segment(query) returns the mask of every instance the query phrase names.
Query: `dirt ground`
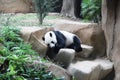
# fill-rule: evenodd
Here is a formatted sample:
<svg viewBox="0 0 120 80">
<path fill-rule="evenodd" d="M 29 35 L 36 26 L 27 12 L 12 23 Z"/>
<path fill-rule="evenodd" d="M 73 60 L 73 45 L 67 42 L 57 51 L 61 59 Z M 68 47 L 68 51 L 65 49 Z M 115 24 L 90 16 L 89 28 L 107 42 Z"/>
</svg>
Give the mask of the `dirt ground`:
<svg viewBox="0 0 120 80">
<path fill-rule="evenodd" d="M 37 14 L 35 13 L 26 13 L 28 14 L 19 13 L 15 14 L 13 13 L 9 14 L 11 13 L 7 14 L 0 14 L 1 15 L 0 20 L 0 26 L 3 26 L 7 24 L 9 26 L 20 26 L 25 27 L 23 26 L 28 27 L 48 27 L 55 26 L 61 24 L 67 23 L 68 24 L 81 24 L 82 23 L 83 25 L 83 21 L 79 19 L 75 20 L 69 18 L 63 17 L 62 17 L 57 13 L 49 13 L 48 16 L 46 16 L 44 20 L 42 25 L 39 24 L 39 20 Z"/>
</svg>

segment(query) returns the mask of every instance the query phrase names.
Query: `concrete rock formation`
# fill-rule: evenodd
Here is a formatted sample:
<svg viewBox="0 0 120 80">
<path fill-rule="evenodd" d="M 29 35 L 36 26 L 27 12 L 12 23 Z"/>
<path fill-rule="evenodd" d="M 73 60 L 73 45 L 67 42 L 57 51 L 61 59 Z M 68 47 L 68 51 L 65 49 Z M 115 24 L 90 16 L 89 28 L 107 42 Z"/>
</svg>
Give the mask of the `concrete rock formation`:
<svg viewBox="0 0 120 80">
<path fill-rule="evenodd" d="M 74 50 L 68 49 L 62 49 L 62 51 L 58 54 L 57 59 L 58 57 L 58 62 L 62 62 L 64 64 L 68 67 L 68 71 L 78 79 L 76 80 L 99 80 L 107 76 L 113 69 L 113 63 L 107 60 L 99 60 L 87 61 L 81 61 L 78 59 L 80 61 L 75 61 L 74 63 L 74 57 L 83 58 L 83 59 L 84 60 L 84 58 L 87 59 L 93 55 L 100 57 L 104 55 L 105 54 L 105 50 L 106 46 L 103 32 L 101 28 L 96 25 L 98 24 L 88 23 L 87 24 L 83 23 L 84 24 L 80 23 L 81 24 L 77 23 L 78 24 L 74 23 L 76 24 L 71 24 L 65 25 L 61 27 L 60 26 L 56 27 L 48 28 L 32 28 L 29 30 L 29 28 L 26 28 L 28 31 L 23 28 L 23 37 L 26 41 L 31 43 L 34 49 L 38 52 L 39 52 L 40 56 L 44 57 L 44 56 L 46 52 L 47 46 L 43 43 L 42 38 L 42 37 L 47 31 L 54 30 L 64 30 L 75 33 L 76 34 L 81 38 L 83 51 L 76 54 L 79 54 L 79 56 L 74 53 Z M 63 58 L 67 59 L 65 60 L 59 57 L 64 54 L 66 54 Z M 59 69 L 57 69 L 55 70 L 54 67 L 51 67 L 54 72 L 54 70 L 58 72 Z M 96 55 L 93 53 L 94 51 L 96 54 Z M 68 60 L 67 64 L 66 61 L 66 60 Z M 71 64 L 70 65 L 70 66 L 67 65 Z M 62 25 L 61 23 L 60 25 Z M 69 54 L 71 55 L 68 55 Z"/>
<path fill-rule="evenodd" d="M 41 57 L 44 57 L 46 52 L 47 46 L 43 43 L 42 38 L 43 35 L 48 31 L 53 30 L 53 28 L 44 28 L 44 29 L 37 27 L 30 27 L 32 28 L 26 27 L 22 27 L 21 30 L 21 35 L 23 39 L 27 42 L 28 42 L 32 45 L 33 49 L 39 53 Z"/>
<path fill-rule="evenodd" d="M 63 48 L 65 49 L 60 49 L 60 50 L 57 56 L 56 57 L 56 62 L 58 62 L 62 67 L 67 68 L 68 67 L 70 63 L 72 63 L 73 60 L 75 56 L 75 50 L 71 49 Z"/>
<path fill-rule="evenodd" d="M 87 44 L 85 45 L 93 46 L 93 51 L 91 52 L 92 54 L 86 57 L 97 58 L 95 57 L 101 57 L 105 55 L 106 51 L 106 43 L 104 33 L 100 25 L 99 27 L 98 24 L 94 23 L 84 23 L 76 22 L 72 21 L 74 22 L 70 21 L 66 21 L 68 22 L 64 22 L 55 26 L 54 29 L 57 30 L 64 30 L 74 33 L 79 36 L 82 42 L 82 44 Z M 85 57 L 87 56 L 83 56 Z"/>
<path fill-rule="evenodd" d="M 113 80 L 120 80 L 120 66 L 119 68 L 120 64 L 120 57 L 119 59 L 120 53 L 120 1 L 118 0 L 102 0 L 102 18 L 103 16 L 102 21 L 102 27 L 104 31 L 107 45 L 107 51 L 106 49 L 107 53 L 107 57 L 113 61 L 114 62 L 115 74 L 115 79 Z"/>
<path fill-rule="evenodd" d="M 98 60 L 90 61 L 79 61 L 75 63 L 73 63 L 69 66 L 68 70 L 71 74 L 75 76 L 76 80 L 101 80 L 103 78 L 109 73 L 113 70 L 113 63 L 107 60 L 99 59 Z"/>
<path fill-rule="evenodd" d="M 79 57 L 79 56 L 83 58 L 87 58 L 92 54 L 93 50 L 93 46 L 82 44 L 81 45 L 81 46 L 83 50 L 77 54 L 77 57 Z"/>
<path fill-rule="evenodd" d="M 13 13 L 24 12 L 22 13 L 33 12 L 34 10 L 32 0 L 0 0 L 0 11 L 2 12 Z"/>
<path fill-rule="evenodd" d="M 63 80 L 72 80 L 72 76 L 68 71 L 64 69 L 59 66 L 52 63 L 45 63 L 44 66 L 45 64 L 48 68 L 48 70 L 52 71 L 52 72 L 56 77 L 61 78 L 62 76 Z"/>
</svg>

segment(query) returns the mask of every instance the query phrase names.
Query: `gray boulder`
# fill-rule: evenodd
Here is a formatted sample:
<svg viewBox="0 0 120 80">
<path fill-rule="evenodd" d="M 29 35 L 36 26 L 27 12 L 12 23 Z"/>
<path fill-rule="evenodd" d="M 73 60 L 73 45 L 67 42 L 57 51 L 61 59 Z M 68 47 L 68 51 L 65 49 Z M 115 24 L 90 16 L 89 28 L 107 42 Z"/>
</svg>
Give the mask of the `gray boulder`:
<svg viewBox="0 0 120 80">
<path fill-rule="evenodd" d="M 56 58 L 56 60 L 62 67 L 67 68 L 69 65 L 73 60 L 75 56 L 75 50 L 66 48 L 63 48 L 62 50 L 61 48 Z"/>
<path fill-rule="evenodd" d="M 91 61 L 79 61 L 75 63 L 70 64 L 69 68 L 68 69 L 68 70 L 71 74 L 75 76 L 76 80 L 100 80 L 106 76 L 107 76 L 107 74 L 111 72 L 113 68 L 113 63 L 108 60 L 98 59 L 97 60 Z"/>
</svg>

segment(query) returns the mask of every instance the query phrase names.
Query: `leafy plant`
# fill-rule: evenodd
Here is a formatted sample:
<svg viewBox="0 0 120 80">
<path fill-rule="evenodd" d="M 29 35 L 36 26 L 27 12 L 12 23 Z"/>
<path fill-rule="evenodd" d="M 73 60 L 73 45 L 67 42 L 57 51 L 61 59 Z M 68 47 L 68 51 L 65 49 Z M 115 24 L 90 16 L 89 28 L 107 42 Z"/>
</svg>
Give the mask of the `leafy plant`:
<svg viewBox="0 0 120 80">
<path fill-rule="evenodd" d="M 39 55 L 37 54 L 36 53 L 36 52 L 32 50 L 31 45 L 27 43 L 24 43 L 20 36 L 20 32 L 19 29 L 18 29 L 11 27 L 3 27 L 1 31 L 0 38 L 0 65 L 1 63 L 0 68 L 0 80 L 65 80 L 61 78 L 60 79 L 55 77 L 52 73 L 52 72 L 44 70 L 48 67 L 42 66 L 40 66 L 40 64 L 33 66 L 30 65 L 34 60 L 41 61 L 41 58 L 37 59 L 35 58 Z M 33 56 L 35 57 L 32 57 Z"/>
<path fill-rule="evenodd" d="M 98 23 L 100 20 L 101 22 L 101 1 L 103 0 L 83 0 L 82 5 L 82 14 L 83 18 L 87 20 L 91 20 Z"/>
<path fill-rule="evenodd" d="M 33 0 L 35 3 L 35 8 L 38 14 L 39 19 L 40 23 L 41 24 L 42 24 L 45 17 L 47 16 L 48 12 L 52 11 L 55 7 L 53 6 L 56 2 L 58 0 Z"/>
</svg>

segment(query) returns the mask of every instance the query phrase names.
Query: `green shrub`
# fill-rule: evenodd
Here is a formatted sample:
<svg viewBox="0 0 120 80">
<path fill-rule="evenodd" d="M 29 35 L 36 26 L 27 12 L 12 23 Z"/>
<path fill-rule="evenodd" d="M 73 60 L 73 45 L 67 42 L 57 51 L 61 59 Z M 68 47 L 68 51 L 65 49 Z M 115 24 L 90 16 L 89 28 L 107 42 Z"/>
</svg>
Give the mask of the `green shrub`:
<svg viewBox="0 0 120 80">
<path fill-rule="evenodd" d="M 101 1 L 103 0 L 83 0 L 82 5 L 82 15 L 84 19 L 93 21 L 99 23 L 97 22 L 101 21 Z"/>
<path fill-rule="evenodd" d="M 33 51 L 30 44 L 23 42 L 23 41 L 20 36 L 20 32 L 19 29 L 9 27 L 5 27 L 1 29 L 0 36 L 0 80 L 65 80 L 61 78 L 60 79 L 56 78 L 52 73 L 52 72 L 44 70 L 48 67 L 42 66 L 39 65 L 41 64 L 37 64 L 34 66 L 30 66 L 30 64 L 32 64 L 34 60 L 41 61 L 40 57 L 38 58 L 37 59 L 38 55 L 35 51 Z"/>
</svg>

